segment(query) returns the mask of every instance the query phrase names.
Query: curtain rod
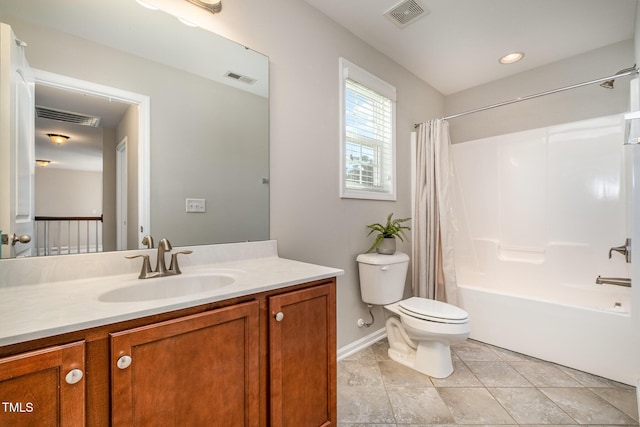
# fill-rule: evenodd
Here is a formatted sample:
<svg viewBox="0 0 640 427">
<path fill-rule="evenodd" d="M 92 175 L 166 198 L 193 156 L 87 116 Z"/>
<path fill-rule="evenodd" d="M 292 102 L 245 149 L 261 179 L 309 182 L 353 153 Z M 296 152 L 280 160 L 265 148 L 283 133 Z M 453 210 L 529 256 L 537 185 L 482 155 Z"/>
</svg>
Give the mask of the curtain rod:
<svg viewBox="0 0 640 427">
<path fill-rule="evenodd" d="M 572 85 L 539 93 L 509 100 L 490 105 L 443 117 L 442 120 L 446 120 L 455 118 L 499 107 L 544 96 L 593 84 L 597 83 L 601 83 L 606 81 L 639 73 L 640 71 L 634 64 L 631 70 L 610 76 Z M 417 127 L 421 124 L 415 124 L 414 127 Z"/>
</svg>

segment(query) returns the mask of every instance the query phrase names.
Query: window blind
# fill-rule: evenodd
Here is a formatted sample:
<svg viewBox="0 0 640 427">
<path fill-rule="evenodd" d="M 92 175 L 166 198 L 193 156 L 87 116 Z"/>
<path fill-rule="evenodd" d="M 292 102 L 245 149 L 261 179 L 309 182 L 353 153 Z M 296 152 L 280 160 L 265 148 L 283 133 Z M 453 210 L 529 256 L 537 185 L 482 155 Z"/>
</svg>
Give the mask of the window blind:
<svg viewBox="0 0 640 427">
<path fill-rule="evenodd" d="M 346 189 L 359 190 L 387 193 L 393 193 L 393 103 L 391 99 L 350 78 L 345 78 L 344 119 L 344 174 L 345 180 L 344 184 Z"/>
</svg>

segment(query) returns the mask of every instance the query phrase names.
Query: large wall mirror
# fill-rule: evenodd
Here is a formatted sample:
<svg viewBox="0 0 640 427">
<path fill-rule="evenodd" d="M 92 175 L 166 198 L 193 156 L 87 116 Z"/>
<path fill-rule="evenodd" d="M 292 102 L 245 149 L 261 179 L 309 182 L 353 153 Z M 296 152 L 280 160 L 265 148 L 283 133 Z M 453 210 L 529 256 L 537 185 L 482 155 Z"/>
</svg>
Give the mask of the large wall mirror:
<svg viewBox="0 0 640 427">
<path fill-rule="evenodd" d="M 22 0 L 0 3 L 0 21 L 10 25 L 23 50 L 35 77 L 34 157 L 51 163 L 34 166 L 33 214 L 41 219 L 48 217 L 102 217 L 100 231 L 90 233 L 88 247 L 98 241 L 98 251 L 140 248 L 143 235 L 169 239 L 174 246 L 262 240 L 269 239 L 268 98 L 268 57 L 205 30 L 187 25 L 163 11 L 146 9 L 134 0 L 87 1 L 75 0 Z M 30 255 L 93 251 L 73 242 L 63 243 L 64 237 L 83 234 L 85 225 L 52 224 L 47 238 L 40 236 L 44 228 L 36 222 L 38 230 Z M 70 137 L 64 144 L 56 144 L 47 134 L 58 134 Z"/>
</svg>

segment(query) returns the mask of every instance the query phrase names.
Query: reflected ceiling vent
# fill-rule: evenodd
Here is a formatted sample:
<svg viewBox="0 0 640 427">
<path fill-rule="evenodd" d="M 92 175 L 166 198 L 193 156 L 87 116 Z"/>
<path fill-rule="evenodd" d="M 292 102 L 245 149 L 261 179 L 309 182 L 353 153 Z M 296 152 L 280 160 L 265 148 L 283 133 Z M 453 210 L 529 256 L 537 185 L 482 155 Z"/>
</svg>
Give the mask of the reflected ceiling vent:
<svg viewBox="0 0 640 427">
<path fill-rule="evenodd" d="M 256 81 L 257 80 L 240 74 L 229 71 L 224 76 L 250 85 L 255 83 Z"/>
<path fill-rule="evenodd" d="M 405 0 L 393 7 L 384 14 L 390 21 L 400 28 L 404 28 L 413 23 L 420 18 L 429 14 L 431 11 L 419 3 L 419 0 Z"/>
<path fill-rule="evenodd" d="M 36 106 L 36 114 L 38 118 L 42 118 L 81 125 L 93 127 L 98 127 L 100 123 L 100 117 L 92 116 L 84 114 L 40 106 Z"/>
</svg>

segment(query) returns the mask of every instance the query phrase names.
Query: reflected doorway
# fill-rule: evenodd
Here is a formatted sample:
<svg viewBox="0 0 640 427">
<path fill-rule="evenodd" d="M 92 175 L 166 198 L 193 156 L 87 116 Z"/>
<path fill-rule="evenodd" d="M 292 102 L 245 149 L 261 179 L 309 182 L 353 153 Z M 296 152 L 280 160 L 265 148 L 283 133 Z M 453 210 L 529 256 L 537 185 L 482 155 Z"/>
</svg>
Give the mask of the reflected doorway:
<svg viewBox="0 0 640 427">
<path fill-rule="evenodd" d="M 78 238 L 78 252 L 106 251 L 139 248 L 141 239 L 138 235 L 148 228 L 149 204 L 148 159 L 149 99 L 145 96 L 34 69 L 36 80 L 36 101 L 35 146 L 36 158 L 50 160 L 46 167 L 36 166 L 36 215 L 43 217 L 96 217 L 100 219 L 100 231 L 87 231 L 88 237 Z M 67 181 L 57 184 L 52 193 L 50 184 L 46 191 L 39 191 L 39 176 L 65 175 Z M 70 137 L 65 143 L 57 145 L 48 138 L 47 133 L 63 134 Z M 87 188 L 85 184 L 92 180 L 99 183 L 92 188 Z M 46 192 L 49 202 L 45 202 L 37 196 Z M 39 117 L 39 110 L 44 110 L 47 118 Z M 85 226 L 78 226 L 78 236 Z M 64 202 L 51 204 L 51 200 L 58 200 Z M 67 196 L 57 198 L 56 192 Z M 66 245 L 61 241 L 58 246 Z"/>
</svg>

